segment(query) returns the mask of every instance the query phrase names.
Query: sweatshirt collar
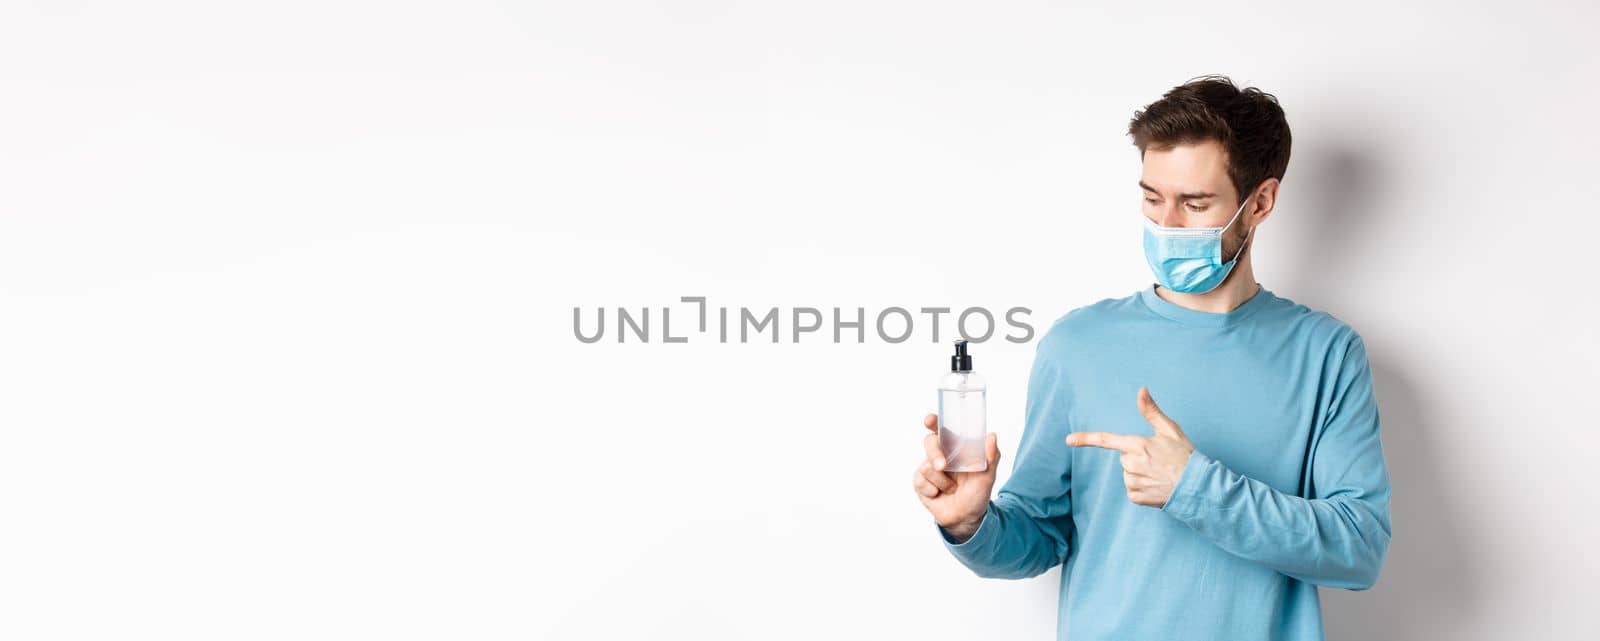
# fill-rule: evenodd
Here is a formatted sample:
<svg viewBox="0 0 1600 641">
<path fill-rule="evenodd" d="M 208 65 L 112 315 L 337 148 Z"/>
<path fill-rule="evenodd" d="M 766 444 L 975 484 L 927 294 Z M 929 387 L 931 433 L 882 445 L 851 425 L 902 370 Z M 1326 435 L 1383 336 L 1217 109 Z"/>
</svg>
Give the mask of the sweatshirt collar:
<svg viewBox="0 0 1600 641">
<path fill-rule="evenodd" d="M 1139 297 L 1146 307 L 1158 314 L 1171 320 L 1187 325 L 1207 327 L 1224 327 L 1236 325 L 1263 307 L 1275 296 L 1263 286 L 1258 285 L 1257 292 L 1233 310 L 1223 313 L 1205 312 L 1186 308 L 1161 298 L 1155 291 L 1157 284 L 1153 283 L 1140 291 Z"/>
</svg>

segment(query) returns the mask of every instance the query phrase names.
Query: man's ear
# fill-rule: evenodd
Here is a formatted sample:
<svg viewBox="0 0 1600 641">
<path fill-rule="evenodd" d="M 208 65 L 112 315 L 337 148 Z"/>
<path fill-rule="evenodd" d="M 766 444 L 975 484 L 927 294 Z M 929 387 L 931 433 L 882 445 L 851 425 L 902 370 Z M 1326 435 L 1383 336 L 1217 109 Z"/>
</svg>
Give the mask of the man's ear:
<svg viewBox="0 0 1600 641">
<path fill-rule="evenodd" d="M 1274 210 L 1279 187 L 1281 183 L 1279 179 L 1268 177 L 1251 193 L 1255 203 L 1255 208 L 1250 216 L 1252 228 L 1264 222 Z"/>
</svg>

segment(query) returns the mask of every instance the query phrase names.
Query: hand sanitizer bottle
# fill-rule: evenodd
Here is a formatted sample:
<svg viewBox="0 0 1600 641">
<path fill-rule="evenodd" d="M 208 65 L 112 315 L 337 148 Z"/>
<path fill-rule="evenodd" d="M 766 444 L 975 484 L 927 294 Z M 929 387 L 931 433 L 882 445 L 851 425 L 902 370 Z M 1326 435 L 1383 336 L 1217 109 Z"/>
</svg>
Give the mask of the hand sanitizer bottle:
<svg viewBox="0 0 1600 641">
<path fill-rule="evenodd" d="M 986 437 L 986 384 L 984 378 L 972 370 L 972 358 L 967 352 L 968 344 L 967 340 L 956 340 L 955 353 L 951 359 L 951 372 L 942 379 L 939 389 L 939 437 L 941 449 L 947 461 L 945 472 L 978 472 L 987 470 Z"/>
</svg>

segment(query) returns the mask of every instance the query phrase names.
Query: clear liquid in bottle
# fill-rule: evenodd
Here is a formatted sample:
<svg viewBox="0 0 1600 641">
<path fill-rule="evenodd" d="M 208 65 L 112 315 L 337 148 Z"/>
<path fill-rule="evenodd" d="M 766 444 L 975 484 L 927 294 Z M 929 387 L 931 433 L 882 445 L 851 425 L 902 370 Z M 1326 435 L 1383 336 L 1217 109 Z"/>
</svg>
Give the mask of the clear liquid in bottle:
<svg viewBox="0 0 1600 641">
<path fill-rule="evenodd" d="M 967 353 L 967 340 L 956 341 L 956 353 L 952 358 L 951 372 L 942 379 L 939 390 L 939 439 L 942 452 L 946 459 L 946 472 L 977 472 L 987 470 L 986 440 L 986 383 L 982 376 L 971 370 L 972 359 Z"/>
</svg>

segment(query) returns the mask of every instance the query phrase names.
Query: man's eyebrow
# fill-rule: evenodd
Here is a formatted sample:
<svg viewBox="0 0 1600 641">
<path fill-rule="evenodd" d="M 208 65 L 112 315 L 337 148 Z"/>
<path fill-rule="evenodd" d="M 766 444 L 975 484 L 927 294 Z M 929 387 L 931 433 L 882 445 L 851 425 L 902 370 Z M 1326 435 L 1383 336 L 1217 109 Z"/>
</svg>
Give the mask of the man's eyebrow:
<svg viewBox="0 0 1600 641">
<path fill-rule="evenodd" d="M 1193 200 L 1216 197 L 1217 194 L 1210 192 L 1187 192 L 1179 194 L 1179 200 Z M 1145 190 L 1158 193 L 1159 191 L 1140 180 L 1139 185 Z"/>
</svg>

